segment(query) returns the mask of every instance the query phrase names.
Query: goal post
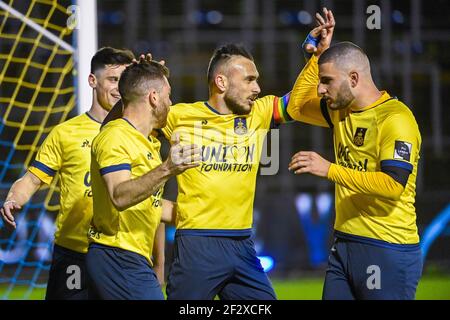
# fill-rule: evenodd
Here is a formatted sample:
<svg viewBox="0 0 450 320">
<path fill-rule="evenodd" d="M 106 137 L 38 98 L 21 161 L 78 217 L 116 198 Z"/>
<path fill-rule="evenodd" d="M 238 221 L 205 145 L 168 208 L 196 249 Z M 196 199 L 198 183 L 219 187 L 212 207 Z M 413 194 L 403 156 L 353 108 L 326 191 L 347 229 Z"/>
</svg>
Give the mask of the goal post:
<svg viewBox="0 0 450 320">
<path fill-rule="evenodd" d="M 92 93 L 87 81 L 90 70 L 90 59 L 97 49 L 96 0 L 0 0 L 0 203 L 4 200 L 12 184 L 25 173 L 42 142 L 56 125 L 88 109 L 91 105 Z M 16 218 L 17 230 L 8 230 L 0 218 L 0 299 L 18 299 L 43 298 L 50 264 L 54 227 L 53 223 L 59 209 L 59 199 L 58 178 L 56 177 L 50 186 L 41 188 L 23 208 Z"/>
</svg>

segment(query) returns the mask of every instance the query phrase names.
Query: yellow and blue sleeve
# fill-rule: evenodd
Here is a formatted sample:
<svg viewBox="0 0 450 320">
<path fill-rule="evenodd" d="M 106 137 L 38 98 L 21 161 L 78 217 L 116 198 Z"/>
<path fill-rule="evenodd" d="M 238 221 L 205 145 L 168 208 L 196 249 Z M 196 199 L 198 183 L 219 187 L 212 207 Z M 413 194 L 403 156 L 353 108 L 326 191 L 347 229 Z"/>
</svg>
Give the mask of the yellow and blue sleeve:
<svg viewBox="0 0 450 320">
<path fill-rule="evenodd" d="M 122 132 L 117 132 L 117 130 L 110 130 L 110 132 L 96 141 L 94 139 L 94 143 L 92 151 L 92 157 L 96 160 L 99 169 L 102 176 L 108 173 L 123 170 L 127 170 L 131 171 L 131 159 L 127 150 L 127 145 Z"/>
<path fill-rule="evenodd" d="M 35 159 L 32 163 L 28 170 L 40 179 L 44 184 L 50 184 L 57 172 L 61 168 L 62 162 L 62 143 L 59 131 L 57 127 L 52 130 L 48 136 L 44 141 L 39 149 Z"/>
<path fill-rule="evenodd" d="M 412 117 L 406 113 L 396 113 L 388 117 L 383 123 L 380 140 L 380 164 L 381 168 L 388 166 L 397 167 L 408 170 L 411 174 L 413 170 L 413 164 L 417 162 L 417 158 L 419 153 L 421 137 L 417 125 Z"/>
<path fill-rule="evenodd" d="M 403 185 L 396 181 L 390 176 L 383 172 L 363 172 L 345 167 L 332 163 L 328 172 L 328 179 L 355 192 L 367 195 L 378 196 L 391 200 L 398 200 L 404 189 Z"/>
</svg>

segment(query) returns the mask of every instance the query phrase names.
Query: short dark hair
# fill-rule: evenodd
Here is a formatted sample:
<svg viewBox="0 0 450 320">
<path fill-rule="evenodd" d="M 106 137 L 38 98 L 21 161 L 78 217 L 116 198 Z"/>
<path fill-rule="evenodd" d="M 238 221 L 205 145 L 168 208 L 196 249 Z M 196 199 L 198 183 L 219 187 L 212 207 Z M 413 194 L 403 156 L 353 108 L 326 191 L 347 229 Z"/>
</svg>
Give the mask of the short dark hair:
<svg viewBox="0 0 450 320">
<path fill-rule="evenodd" d="M 209 84 L 212 80 L 215 72 L 221 64 L 229 60 L 233 56 L 242 56 L 252 61 L 254 61 L 253 57 L 249 51 L 241 44 L 229 43 L 231 44 L 226 44 L 218 48 L 214 51 L 213 55 L 210 60 L 207 73 L 207 79 Z"/>
<path fill-rule="evenodd" d="M 126 50 L 117 49 L 110 47 L 103 47 L 97 51 L 91 60 L 91 73 L 93 74 L 97 71 L 101 69 L 105 68 L 106 65 L 121 65 L 130 64 L 135 58 L 134 54 L 130 50 Z"/>
<path fill-rule="evenodd" d="M 159 87 L 162 87 L 164 77 L 169 78 L 169 69 L 165 66 L 155 61 L 142 61 L 139 63 L 134 63 L 128 66 L 123 72 L 119 81 L 119 91 L 124 104 L 125 105 L 129 102 L 134 100 L 143 94 L 152 86 L 160 91 Z"/>
<path fill-rule="evenodd" d="M 331 62 L 335 63 L 340 61 L 338 60 L 344 59 L 348 57 L 354 56 L 355 53 L 367 57 L 366 53 L 360 47 L 353 43 L 348 41 L 344 41 L 333 45 L 323 52 L 319 57 L 318 64 L 321 64 Z"/>
</svg>

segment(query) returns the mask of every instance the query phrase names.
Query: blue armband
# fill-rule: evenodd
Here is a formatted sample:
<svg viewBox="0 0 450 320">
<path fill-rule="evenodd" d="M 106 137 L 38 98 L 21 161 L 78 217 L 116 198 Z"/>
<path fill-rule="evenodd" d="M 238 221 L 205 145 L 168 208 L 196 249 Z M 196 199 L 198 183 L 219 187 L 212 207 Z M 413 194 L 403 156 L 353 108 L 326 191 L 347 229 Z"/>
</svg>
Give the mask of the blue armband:
<svg viewBox="0 0 450 320">
<path fill-rule="evenodd" d="M 310 34 L 309 33 L 302 44 L 302 48 L 305 58 L 308 59 L 312 56 L 312 53 L 310 53 L 306 52 L 305 47 L 308 44 L 310 44 L 314 46 L 315 47 L 317 47 L 320 41 L 320 36 L 316 38 L 314 37 Z"/>
</svg>

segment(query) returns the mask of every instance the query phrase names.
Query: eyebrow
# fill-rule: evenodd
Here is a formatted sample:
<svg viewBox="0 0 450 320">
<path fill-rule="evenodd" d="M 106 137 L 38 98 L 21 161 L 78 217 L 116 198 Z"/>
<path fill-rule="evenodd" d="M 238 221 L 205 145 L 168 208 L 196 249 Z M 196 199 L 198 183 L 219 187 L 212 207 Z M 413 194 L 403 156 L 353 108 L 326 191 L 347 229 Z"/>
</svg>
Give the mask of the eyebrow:
<svg viewBox="0 0 450 320">
<path fill-rule="evenodd" d="M 253 80 L 258 79 L 259 75 L 249 75 L 244 78 L 247 80 Z"/>
<path fill-rule="evenodd" d="M 324 75 L 326 76 L 322 76 L 318 77 L 320 78 L 320 81 L 327 80 L 331 80 L 334 78 L 330 76 L 328 76 Z"/>
</svg>

